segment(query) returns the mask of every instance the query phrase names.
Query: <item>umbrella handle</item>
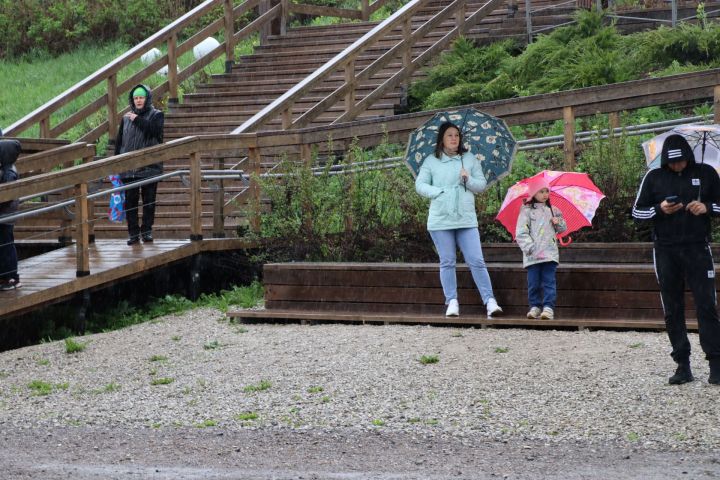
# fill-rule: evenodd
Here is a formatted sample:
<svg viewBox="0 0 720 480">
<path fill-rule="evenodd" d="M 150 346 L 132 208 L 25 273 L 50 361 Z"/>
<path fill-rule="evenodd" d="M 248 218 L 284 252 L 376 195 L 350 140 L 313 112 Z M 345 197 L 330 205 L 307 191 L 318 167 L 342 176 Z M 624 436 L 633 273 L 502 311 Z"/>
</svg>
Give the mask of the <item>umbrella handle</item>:
<svg viewBox="0 0 720 480">
<path fill-rule="evenodd" d="M 568 236 L 563 236 L 565 237 L 558 237 L 558 240 L 561 246 L 567 246 L 571 244 L 573 242 L 572 237 Z"/>
</svg>

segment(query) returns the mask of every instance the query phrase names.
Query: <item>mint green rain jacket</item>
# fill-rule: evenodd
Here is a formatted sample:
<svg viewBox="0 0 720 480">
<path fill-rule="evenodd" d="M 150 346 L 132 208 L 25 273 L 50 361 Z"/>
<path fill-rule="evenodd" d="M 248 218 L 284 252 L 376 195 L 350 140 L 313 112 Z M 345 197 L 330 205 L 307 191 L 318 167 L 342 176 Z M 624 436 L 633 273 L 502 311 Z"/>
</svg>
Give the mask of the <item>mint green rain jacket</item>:
<svg viewBox="0 0 720 480">
<path fill-rule="evenodd" d="M 485 190 L 487 183 L 482 171 L 481 164 L 472 153 L 466 152 L 462 156 L 458 155 L 450 157 L 443 153 L 440 159 L 432 155 L 428 156 L 422 164 L 415 183 L 416 191 L 422 196 L 431 199 L 427 224 L 428 231 L 478 227 L 477 216 L 475 206 L 474 195 Z M 465 191 L 460 175 L 462 165 L 469 174 Z"/>
</svg>

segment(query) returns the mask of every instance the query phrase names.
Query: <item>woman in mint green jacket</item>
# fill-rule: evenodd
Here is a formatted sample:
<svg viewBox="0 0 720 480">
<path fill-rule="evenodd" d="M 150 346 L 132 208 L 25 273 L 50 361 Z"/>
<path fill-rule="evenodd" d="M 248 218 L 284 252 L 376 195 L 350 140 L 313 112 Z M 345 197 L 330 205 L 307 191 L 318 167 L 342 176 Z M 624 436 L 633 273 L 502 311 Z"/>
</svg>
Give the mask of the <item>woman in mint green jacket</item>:
<svg viewBox="0 0 720 480">
<path fill-rule="evenodd" d="M 446 316 L 459 316 L 459 306 L 457 295 L 456 264 L 456 252 L 459 247 L 472 274 L 475 283 L 486 306 L 488 317 L 502 313 L 494 297 L 490 279 L 482 252 L 474 195 L 485 190 L 487 183 L 479 160 L 465 149 L 459 128 L 451 122 L 446 122 L 439 127 L 435 155 L 429 155 L 423 162 L 416 180 L 416 191 L 421 195 L 431 199 L 427 227 L 438 252 L 440 263 L 440 278 L 444 293 L 447 307 Z"/>
</svg>

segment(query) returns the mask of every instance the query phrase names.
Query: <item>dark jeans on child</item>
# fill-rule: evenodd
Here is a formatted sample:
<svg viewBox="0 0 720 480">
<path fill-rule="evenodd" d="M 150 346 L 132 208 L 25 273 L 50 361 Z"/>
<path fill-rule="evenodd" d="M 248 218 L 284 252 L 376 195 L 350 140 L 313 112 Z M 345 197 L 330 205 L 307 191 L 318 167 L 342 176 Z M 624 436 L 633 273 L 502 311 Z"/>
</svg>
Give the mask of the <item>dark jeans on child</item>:
<svg viewBox="0 0 720 480">
<path fill-rule="evenodd" d="M 556 275 L 557 263 L 552 261 L 534 264 L 527 267 L 528 293 L 528 298 L 530 306 L 555 308 L 557 294 L 556 289 Z"/>
<path fill-rule="evenodd" d="M 0 282 L 4 283 L 12 279 L 19 282 L 18 267 L 18 261 L 16 249 L 14 241 L 14 224 L 0 224 Z"/>
<path fill-rule="evenodd" d="M 126 190 L 126 194 L 124 207 L 128 226 L 128 232 L 130 237 L 137 237 L 142 233 L 147 233 L 151 232 L 154 223 L 157 187 L 158 183 L 156 182 L 137 187 Z M 143 206 L 142 219 L 142 227 L 139 223 L 138 207 L 140 197 L 142 197 Z M 134 180 L 123 180 L 127 184 L 143 180 L 138 178 Z"/>
</svg>

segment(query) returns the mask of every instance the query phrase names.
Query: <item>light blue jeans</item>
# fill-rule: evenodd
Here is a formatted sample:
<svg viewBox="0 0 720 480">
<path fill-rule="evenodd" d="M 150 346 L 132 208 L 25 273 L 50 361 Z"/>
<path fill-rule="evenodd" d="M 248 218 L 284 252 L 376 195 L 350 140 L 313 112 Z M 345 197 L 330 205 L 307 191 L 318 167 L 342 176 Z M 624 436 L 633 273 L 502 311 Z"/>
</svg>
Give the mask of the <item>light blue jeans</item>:
<svg viewBox="0 0 720 480">
<path fill-rule="evenodd" d="M 458 246 L 463 254 L 466 263 L 470 269 L 473 278 L 482 298 L 484 304 L 494 297 L 491 282 L 482 251 L 479 230 L 475 228 L 469 228 L 429 231 L 438 253 L 440 261 L 440 279 L 445 297 L 445 303 L 457 298 L 456 259 L 456 253 Z"/>
</svg>

